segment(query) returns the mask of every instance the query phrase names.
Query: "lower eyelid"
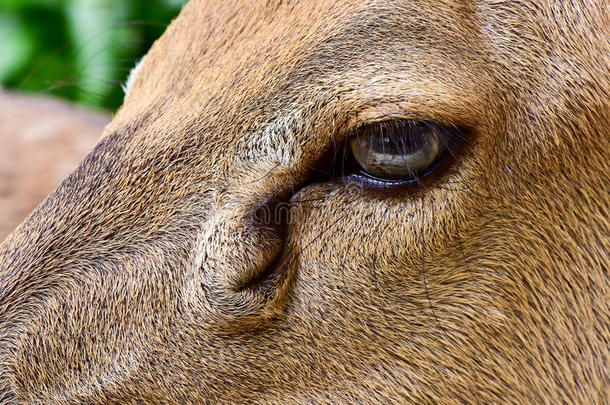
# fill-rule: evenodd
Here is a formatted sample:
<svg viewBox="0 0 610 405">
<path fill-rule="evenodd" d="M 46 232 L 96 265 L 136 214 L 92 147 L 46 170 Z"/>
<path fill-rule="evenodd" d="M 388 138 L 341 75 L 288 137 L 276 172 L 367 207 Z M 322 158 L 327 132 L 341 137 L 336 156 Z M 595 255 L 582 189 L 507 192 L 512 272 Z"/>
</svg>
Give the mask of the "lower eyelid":
<svg viewBox="0 0 610 405">
<path fill-rule="evenodd" d="M 398 186 L 403 185 L 416 184 L 421 181 L 425 178 L 433 173 L 441 166 L 446 163 L 447 157 L 445 154 L 436 160 L 430 167 L 421 174 L 416 177 L 402 180 L 389 180 L 377 178 L 375 176 L 363 171 L 359 175 L 366 178 L 371 182 L 376 183 L 384 184 L 388 186 Z"/>
</svg>

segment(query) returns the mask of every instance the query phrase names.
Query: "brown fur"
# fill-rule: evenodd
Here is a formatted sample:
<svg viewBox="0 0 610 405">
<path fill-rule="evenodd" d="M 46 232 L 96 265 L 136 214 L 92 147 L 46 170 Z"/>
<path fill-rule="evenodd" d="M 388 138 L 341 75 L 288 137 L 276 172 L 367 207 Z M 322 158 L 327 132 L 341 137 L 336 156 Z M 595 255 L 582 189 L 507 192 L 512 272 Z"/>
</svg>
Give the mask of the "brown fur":
<svg viewBox="0 0 610 405">
<path fill-rule="evenodd" d="M 24 96 L 0 91 L 0 242 L 4 239 L 30 212 L 74 170 L 82 159 L 99 140 L 100 134 L 104 127 L 110 120 L 106 115 L 96 112 L 82 110 L 56 100 Z"/>
<path fill-rule="evenodd" d="M 334 403 L 607 403 L 609 387 L 609 208 L 610 92 L 608 11 L 605 2 L 455 1 L 284 1 L 220 2 L 193 0 L 147 55 L 124 106 L 106 130 L 102 141 L 77 169 L 0 248 L 0 403 L 263 403 L 267 404 Z M 383 193 L 348 182 L 308 183 L 313 164 L 356 126 L 390 116 L 430 119 L 469 128 L 468 141 L 456 164 L 428 186 L 409 193 Z M 287 232 L 253 222 L 251 212 L 273 200 L 292 202 Z"/>
</svg>

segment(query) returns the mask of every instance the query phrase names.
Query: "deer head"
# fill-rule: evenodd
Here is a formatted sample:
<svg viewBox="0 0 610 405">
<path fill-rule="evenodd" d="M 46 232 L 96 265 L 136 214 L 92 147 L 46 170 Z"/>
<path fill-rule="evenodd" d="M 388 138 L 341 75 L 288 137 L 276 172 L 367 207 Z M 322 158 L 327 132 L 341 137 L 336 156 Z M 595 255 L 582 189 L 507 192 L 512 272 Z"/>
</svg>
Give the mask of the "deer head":
<svg viewBox="0 0 610 405">
<path fill-rule="evenodd" d="M 222 2 L 192 0 L 147 55 L 132 80 L 124 105 L 104 132 L 102 140 L 71 175 L 0 247 L 0 397 L 4 403 L 399 403 L 597 403 L 608 399 L 609 333 L 609 164 L 610 95 L 608 9 L 604 2 L 456 1 L 280 1 Z"/>
</svg>

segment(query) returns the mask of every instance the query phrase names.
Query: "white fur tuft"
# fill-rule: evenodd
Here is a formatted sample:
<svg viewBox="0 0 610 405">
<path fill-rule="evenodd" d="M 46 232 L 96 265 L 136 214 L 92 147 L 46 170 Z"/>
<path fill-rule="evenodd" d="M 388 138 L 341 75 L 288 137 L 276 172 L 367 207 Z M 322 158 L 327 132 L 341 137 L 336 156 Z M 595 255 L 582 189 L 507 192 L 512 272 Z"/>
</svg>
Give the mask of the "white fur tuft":
<svg viewBox="0 0 610 405">
<path fill-rule="evenodd" d="M 124 102 L 125 101 L 126 101 L 132 87 L 141 68 L 143 59 L 140 59 L 132 69 L 125 84 L 122 87 L 125 94 Z"/>
</svg>

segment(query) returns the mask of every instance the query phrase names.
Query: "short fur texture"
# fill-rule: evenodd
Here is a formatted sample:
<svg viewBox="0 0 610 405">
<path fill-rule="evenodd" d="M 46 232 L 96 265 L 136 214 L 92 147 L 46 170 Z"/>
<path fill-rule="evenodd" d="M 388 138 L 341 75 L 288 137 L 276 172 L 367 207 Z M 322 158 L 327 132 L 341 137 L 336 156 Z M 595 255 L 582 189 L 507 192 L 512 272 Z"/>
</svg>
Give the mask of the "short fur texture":
<svg viewBox="0 0 610 405">
<path fill-rule="evenodd" d="M 192 1 L 146 56 L 125 103 L 92 153 L 0 248 L 0 403 L 179 404 L 496 403 L 609 403 L 609 205 L 610 95 L 608 7 L 604 1 L 327 1 Z M 312 165 L 357 126 L 389 116 L 428 119 L 469 128 L 468 141 L 454 166 L 432 184 L 409 193 L 380 193 L 352 180 L 308 183 Z M 272 201 L 291 202 L 290 221 L 284 231 L 252 220 L 252 212 Z"/>
</svg>

